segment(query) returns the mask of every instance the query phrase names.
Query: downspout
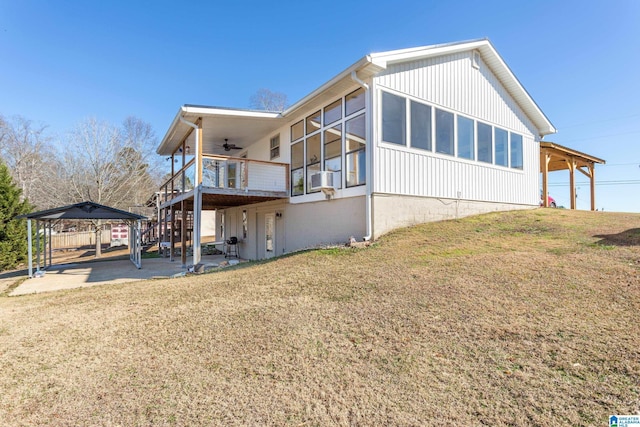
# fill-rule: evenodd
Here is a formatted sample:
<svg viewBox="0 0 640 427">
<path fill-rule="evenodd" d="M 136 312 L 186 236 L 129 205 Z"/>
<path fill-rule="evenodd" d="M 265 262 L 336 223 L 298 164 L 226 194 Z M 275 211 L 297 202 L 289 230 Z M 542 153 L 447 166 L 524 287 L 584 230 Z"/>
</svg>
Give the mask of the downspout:
<svg viewBox="0 0 640 427">
<path fill-rule="evenodd" d="M 202 195 L 201 197 L 202 184 L 199 179 L 202 159 L 199 159 L 200 147 L 200 134 L 198 125 L 187 120 L 181 115 L 179 117 L 180 122 L 185 124 L 193 129 L 195 133 L 195 145 L 194 150 L 195 162 L 195 176 L 196 184 L 194 188 L 193 217 L 193 235 L 192 239 L 193 245 L 193 264 L 195 269 L 197 264 L 199 264 L 201 260 L 201 247 L 200 243 L 201 223 L 201 219 Z"/>
<path fill-rule="evenodd" d="M 367 150 L 366 161 L 366 194 L 365 199 L 366 203 L 365 207 L 366 223 L 366 234 L 363 238 L 364 242 L 371 240 L 373 234 L 372 211 L 372 188 L 373 184 L 372 179 L 373 174 L 372 173 L 374 146 L 372 139 L 371 124 L 372 107 L 371 102 L 371 93 L 369 85 L 358 77 L 355 70 L 351 72 L 351 79 L 365 89 L 365 104 L 366 108 L 365 119 L 365 139 L 370 145 Z"/>
</svg>

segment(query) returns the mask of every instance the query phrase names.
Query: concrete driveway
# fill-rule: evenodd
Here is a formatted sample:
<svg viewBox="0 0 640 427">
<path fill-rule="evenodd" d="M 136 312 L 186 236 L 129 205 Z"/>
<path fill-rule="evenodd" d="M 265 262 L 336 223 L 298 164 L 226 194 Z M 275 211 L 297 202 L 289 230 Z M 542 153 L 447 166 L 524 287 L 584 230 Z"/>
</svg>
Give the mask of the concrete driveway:
<svg viewBox="0 0 640 427">
<path fill-rule="evenodd" d="M 137 269 L 130 260 L 106 260 L 54 265 L 46 270 L 44 276 L 27 279 L 11 292 L 8 296 L 13 296 L 100 285 L 107 284 L 121 283 L 158 278 L 167 278 L 186 271 L 179 260 L 171 262 L 168 258 L 151 258 L 142 260 L 142 269 Z M 225 259 L 223 255 L 202 256 L 202 262 L 205 266 L 212 267 L 216 266 Z M 26 271 L 21 276 L 14 274 L 12 278 L 14 281 L 27 276 Z"/>
</svg>

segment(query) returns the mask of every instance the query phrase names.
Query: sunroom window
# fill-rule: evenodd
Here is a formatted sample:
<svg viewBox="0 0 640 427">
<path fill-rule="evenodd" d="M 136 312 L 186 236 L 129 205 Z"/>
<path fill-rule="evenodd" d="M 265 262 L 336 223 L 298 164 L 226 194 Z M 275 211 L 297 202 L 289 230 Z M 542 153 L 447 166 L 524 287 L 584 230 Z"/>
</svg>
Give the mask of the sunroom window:
<svg viewBox="0 0 640 427">
<path fill-rule="evenodd" d="M 306 163 L 307 185 L 307 193 L 316 192 L 320 190 L 310 190 L 311 186 L 311 176 L 321 171 L 321 134 L 318 133 L 306 139 Z"/>
<path fill-rule="evenodd" d="M 438 109 L 436 109 L 436 151 L 439 153 L 454 155 L 454 114 L 449 112 Z"/>
<path fill-rule="evenodd" d="M 335 188 L 342 188 L 342 177 L 341 173 L 342 169 L 342 125 L 338 125 L 324 131 L 324 153 L 325 157 L 324 170 L 333 172 L 333 184 Z"/>
<path fill-rule="evenodd" d="M 365 118 L 363 114 L 346 122 L 346 165 L 347 181 L 346 186 L 351 187 L 364 184 L 366 180 L 365 133 Z"/>
<path fill-rule="evenodd" d="M 304 194 L 304 149 L 303 142 L 299 142 L 291 146 L 291 195 L 294 196 Z"/>
<path fill-rule="evenodd" d="M 523 140 L 522 136 L 517 134 L 511 133 L 511 167 L 517 169 L 523 169 Z"/>
<path fill-rule="evenodd" d="M 431 107 L 427 105 L 413 101 L 411 101 L 410 104 L 411 136 L 411 147 L 418 148 L 431 151 L 432 147 L 431 138 L 432 140 Z"/>
<path fill-rule="evenodd" d="M 489 163 L 493 163 L 493 156 L 492 151 L 493 147 L 492 130 L 492 126 L 484 123 L 478 122 L 477 124 L 478 146 L 478 160 L 484 162 Z"/>
<path fill-rule="evenodd" d="M 360 88 L 348 94 L 345 98 L 346 101 L 345 116 L 349 116 L 365 108 L 365 93 L 364 89 Z"/>
<path fill-rule="evenodd" d="M 495 135 L 495 164 L 501 166 L 508 166 L 509 159 L 508 156 L 508 131 L 495 127 L 494 129 Z"/>
<path fill-rule="evenodd" d="M 382 92 L 382 137 L 385 142 L 402 145 L 406 145 L 406 99 L 387 92 Z"/>
<path fill-rule="evenodd" d="M 458 116 L 458 157 L 472 160 L 475 158 L 474 141 L 474 120 L 462 116 Z"/>
</svg>

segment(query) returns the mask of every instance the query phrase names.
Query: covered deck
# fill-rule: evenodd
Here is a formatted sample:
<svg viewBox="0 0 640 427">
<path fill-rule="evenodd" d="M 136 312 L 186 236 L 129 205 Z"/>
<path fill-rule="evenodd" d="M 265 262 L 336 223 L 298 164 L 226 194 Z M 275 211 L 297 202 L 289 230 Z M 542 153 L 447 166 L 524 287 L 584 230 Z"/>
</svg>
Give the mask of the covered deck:
<svg viewBox="0 0 640 427">
<path fill-rule="evenodd" d="M 605 164 L 605 160 L 578 151 L 552 142 L 546 142 L 542 141 L 540 144 L 540 168 L 542 175 L 542 203 L 544 207 L 548 207 L 549 203 L 548 194 L 548 176 L 549 172 L 564 170 L 569 170 L 570 176 L 570 209 L 576 209 L 576 195 L 575 170 L 579 171 L 590 179 L 590 188 L 591 210 L 595 211 L 595 163 Z"/>
<path fill-rule="evenodd" d="M 158 195 L 158 212 L 160 244 L 173 260 L 176 243 L 180 242 L 181 263 L 186 266 L 188 241 L 193 249 L 193 265 L 199 264 L 201 257 L 201 212 L 289 198 L 290 169 L 288 163 L 263 160 L 269 157 L 269 150 L 256 149 L 258 143 L 269 147 L 269 139 L 282 126 L 283 120 L 279 113 L 194 106 L 187 105 L 181 108 L 156 152 L 171 161 L 171 176 L 162 186 Z M 248 158 L 250 153 L 256 158 Z"/>
</svg>

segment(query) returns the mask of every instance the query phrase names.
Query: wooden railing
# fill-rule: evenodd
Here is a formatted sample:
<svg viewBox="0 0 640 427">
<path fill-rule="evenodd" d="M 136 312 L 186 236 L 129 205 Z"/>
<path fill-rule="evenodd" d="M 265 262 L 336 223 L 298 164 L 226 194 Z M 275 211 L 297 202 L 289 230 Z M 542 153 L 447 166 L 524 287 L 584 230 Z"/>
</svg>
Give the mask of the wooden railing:
<svg viewBox="0 0 640 427">
<path fill-rule="evenodd" d="M 289 193 L 289 164 L 239 158 L 204 155 L 202 162 L 202 183 L 203 187 L 233 190 L 237 190 L 238 194 L 252 191 L 275 192 Z M 164 195 L 163 200 L 167 201 L 184 193 L 193 190 L 195 181 L 195 163 L 193 159 L 162 185 L 161 191 Z"/>
</svg>

